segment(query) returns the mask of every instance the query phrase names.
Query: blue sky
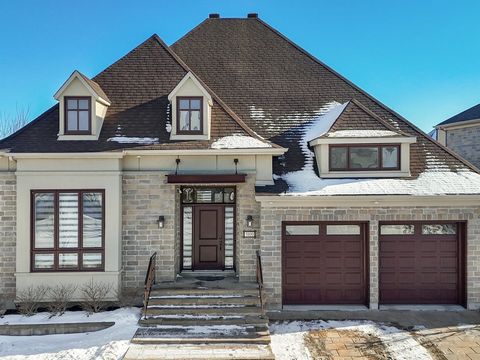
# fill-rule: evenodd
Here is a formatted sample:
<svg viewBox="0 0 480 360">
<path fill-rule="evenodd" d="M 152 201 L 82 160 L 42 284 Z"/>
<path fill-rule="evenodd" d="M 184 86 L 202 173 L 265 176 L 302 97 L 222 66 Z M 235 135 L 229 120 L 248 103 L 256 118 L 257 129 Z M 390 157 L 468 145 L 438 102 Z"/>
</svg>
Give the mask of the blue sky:
<svg viewBox="0 0 480 360">
<path fill-rule="evenodd" d="M 480 102 L 480 27 L 478 23 L 480 1 L 412 0 L 393 1 L 381 0 L 252 1 L 216 0 L 149 1 L 145 0 L 65 1 L 27 1 L 17 0 L 0 2 L 0 113 L 14 114 L 16 107 L 29 106 L 31 116 L 35 117 L 55 103 L 52 95 L 75 68 L 92 77 L 155 32 L 170 45 L 214 11 L 224 17 L 245 17 L 248 12 L 258 12 L 261 18 L 355 83 L 423 129 L 429 131 L 433 125 L 463 110 Z"/>
</svg>

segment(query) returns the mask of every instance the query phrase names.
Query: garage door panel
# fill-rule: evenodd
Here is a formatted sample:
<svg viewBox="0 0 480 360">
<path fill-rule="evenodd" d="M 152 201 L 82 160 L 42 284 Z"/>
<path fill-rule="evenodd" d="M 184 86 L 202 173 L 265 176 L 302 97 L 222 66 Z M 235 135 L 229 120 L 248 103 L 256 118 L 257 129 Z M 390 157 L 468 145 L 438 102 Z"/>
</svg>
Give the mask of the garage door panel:
<svg viewBox="0 0 480 360">
<path fill-rule="evenodd" d="M 359 235 L 326 235 L 325 223 L 319 223 L 319 235 L 299 236 L 289 235 L 284 237 L 283 262 L 284 304 L 362 304 L 366 303 L 365 274 L 365 249 L 363 232 Z M 291 280 L 295 278 L 295 284 Z"/>
<path fill-rule="evenodd" d="M 390 235 L 379 235 L 379 289 L 380 303 L 387 304 L 456 304 L 461 302 L 459 291 L 460 284 L 459 279 L 459 243 L 461 239 L 456 235 L 437 235 L 416 233 L 392 236 Z M 416 224 L 420 230 L 421 224 Z"/>
</svg>

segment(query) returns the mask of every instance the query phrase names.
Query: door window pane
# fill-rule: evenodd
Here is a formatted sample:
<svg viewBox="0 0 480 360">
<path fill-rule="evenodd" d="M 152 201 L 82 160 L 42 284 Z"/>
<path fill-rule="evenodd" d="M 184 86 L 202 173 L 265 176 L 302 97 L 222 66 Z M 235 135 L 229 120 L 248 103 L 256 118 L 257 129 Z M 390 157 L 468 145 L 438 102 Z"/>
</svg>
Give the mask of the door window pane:
<svg viewBox="0 0 480 360">
<path fill-rule="evenodd" d="M 350 167 L 353 169 L 374 169 L 379 167 L 378 160 L 378 147 L 350 147 Z"/>
<path fill-rule="evenodd" d="M 225 207 L 225 268 L 232 269 L 234 265 L 234 207 Z"/>
<path fill-rule="evenodd" d="M 345 147 L 331 147 L 330 150 L 330 160 L 331 162 L 330 167 L 333 169 L 346 169 L 347 167 L 347 148 Z"/>
<path fill-rule="evenodd" d="M 319 235 L 319 225 L 287 225 L 286 228 L 286 235 Z"/>
<path fill-rule="evenodd" d="M 359 235 L 360 233 L 360 227 L 359 225 L 349 224 L 346 224 L 342 225 L 327 225 L 326 228 L 326 234 L 329 235 Z"/>
<path fill-rule="evenodd" d="M 192 207 L 184 207 L 183 210 L 183 269 L 192 269 L 192 252 L 193 232 L 192 209 Z"/>
<path fill-rule="evenodd" d="M 37 269 L 53 269 L 54 267 L 54 254 L 50 254 L 36 253 L 34 259 L 34 267 Z"/>
<path fill-rule="evenodd" d="M 383 168 L 398 168 L 398 147 L 396 146 L 384 146 L 386 147 L 382 147 L 382 164 Z"/>
<path fill-rule="evenodd" d="M 74 248 L 78 247 L 78 193 L 59 193 L 59 248 Z"/>
<path fill-rule="evenodd" d="M 414 225 L 404 224 L 394 224 L 392 225 L 381 225 L 381 227 L 380 231 L 382 235 L 407 235 L 414 234 Z"/>
<path fill-rule="evenodd" d="M 426 225 L 422 225 L 422 234 L 427 235 L 431 234 L 440 235 L 451 235 L 456 234 L 456 224 L 424 224 Z"/>
<path fill-rule="evenodd" d="M 100 268 L 102 265 L 102 254 L 100 253 L 83 253 L 83 262 L 82 264 L 84 269 Z"/>
<path fill-rule="evenodd" d="M 102 205 L 102 193 L 83 193 L 83 247 L 101 247 L 102 245 L 103 212 Z"/>
<path fill-rule="evenodd" d="M 34 225 L 35 229 L 35 248 L 54 248 L 54 193 L 35 193 L 35 221 Z"/>
<path fill-rule="evenodd" d="M 68 268 L 77 268 L 78 266 L 78 254 L 76 253 L 60 253 L 59 256 L 59 268 L 67 269 Z"/>
</svg>

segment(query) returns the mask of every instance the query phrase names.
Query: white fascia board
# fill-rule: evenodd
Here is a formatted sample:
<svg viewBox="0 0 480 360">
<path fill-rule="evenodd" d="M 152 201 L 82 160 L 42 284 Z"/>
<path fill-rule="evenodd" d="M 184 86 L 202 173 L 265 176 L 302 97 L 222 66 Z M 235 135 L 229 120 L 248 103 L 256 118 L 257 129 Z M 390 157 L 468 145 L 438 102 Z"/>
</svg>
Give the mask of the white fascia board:
<svg viewBox="0 0 480 360">
<path fill-rule="evenodd" d="M 108 158 L 119 159 L 124 157 L 124 152 L 103 152 L 81 153 L 18 153 L 0 152 L 0 157 L 10 157 L 19 159 L 23 158 L 42 159 L 47 159 L 58 158 L 62 159 L 69 158 Z"/>
<path fill-rule="evenodd" d="M 469 195 L 446 195 L 424 196 L 402 195 L 369 195 L 347 196 L 337 195 L 339 196 L 306 196 L 284 195 L 255 195 L 256 201 L 261 202 L 263 207 L 335 207 L 339 208 L 350 207 L 407 207 L 418 206 L 422 207 L 439 206 L 478 206 L 480 199 L 480 194 L 473 194 Z"/>
<path fill-rule="evenodd" d="M 474 119 L 470 120 L 451 123 L 449 124 L 439 125 L 435 126 L 436 129 L 447 130 L 453 130 L 459 128 L 470 127 L 475 126 L 480 124 L 480 119 Z"/>
<path fill-rule="evenodd" d="M 194 83 L 202 92 L 207 99 L 209 104 L 212 106 L 213 104 L 211 95 L 207 92 L 207 91 L 191 72 L 188 72 L 172 91 L 170 93 L 168 96 L 168 100 L 172 102 L 172 100 L 176 94 L 182 87 L 188 79 L 191 79 Z"/>
<path fill-rule="evenodd" d="M 190 150 L 124 150 L 125 155 L 183 155 L 187 155 L 191 156 L 198 155 L 242 155 L 246 154 L 251 155 L 281 155 L 285 153 L 289 149 L 285 148 L 254 148 L 250 149 L 212 149 Z"/>
<path fill-rule="evenodd" d="M 323 144 L 370 144 L 368 143 L 377 144 L 402 143 L 416 143 L 416 137 L 391 137 L 380 137 L 358 138 L 350 138 L 352 137 L 344 138 L 337 137 L 333 138 L 320 138 L 310 141 L 308 145 L 313 146 Z"/>
</svg>

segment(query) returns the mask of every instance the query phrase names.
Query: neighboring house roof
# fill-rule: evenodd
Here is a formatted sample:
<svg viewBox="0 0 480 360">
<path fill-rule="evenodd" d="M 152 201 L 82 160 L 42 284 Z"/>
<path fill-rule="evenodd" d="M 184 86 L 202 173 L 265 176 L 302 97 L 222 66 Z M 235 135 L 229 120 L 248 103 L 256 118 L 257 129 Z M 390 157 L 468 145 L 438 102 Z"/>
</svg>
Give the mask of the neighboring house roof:
<svg viewBox="0 0 480 360">
<path fill-rule="evenodd" d="M 277 179 L 274 186 L 261 187 L 258 191 L 268 193 L 279 193 L 290 190 L 283 177 L 287 174 L 301 170 L 312 165 L 312 161 L 304 146 L 304 135 L 309 126 L 333 107 L 355 99 L 372 114 L 397 131 L 417 138 L 417 143 L 411 145 L 411 171 L 413 180 L 426 171 L 471 171 L 471 167 L 447 149 L 435 142 L 419 129 L 302 49 L 258 18 L 242 19 L 207 19 L 171 46 L 174 51 L 252 128 L 262 136 L 290 150 L 274 162 L 274 169 Z M 363 122 L 355 120 L 350 127 L 359 128 Z"/>
<path fill-rule="evenodd" d="M 234 135 L 257 139 L 257 144 L 267 144 L 272 147 L 279 147 L 261 138 L 252 130 L 215 94 L 203 83 L 204 87 L 211 92 L 213 102 L 210 140 L 174 141 L 170 140 L 169 127 L 170 121 L 168 95 L 190 70 L 157 35 L 153 36 L 96 76 L 89 84 L 97 84 L 97 90 L 101 89 L 111 103 L 106 115 L 98 141 L 58 141 L 59 110 L 58 103 L 25 127 L 0 142 L 0 149 L 6 149 L 14 153 L 25 152 L 58 153 L 63 152 L 91 152 L 112 151 L 125 149 L 160 150 L 176 149 L 183 150 L 209 149 L 217 140 Z"/>
<path fill-rule="evenodd" d="M 480 119 L 480 104 L 478 104 L 444 121 L 436 125 L 436 127 L 438 127 L 444 125 L 448 125 L 465 121 L 475 120 Z"/>
</svg>

